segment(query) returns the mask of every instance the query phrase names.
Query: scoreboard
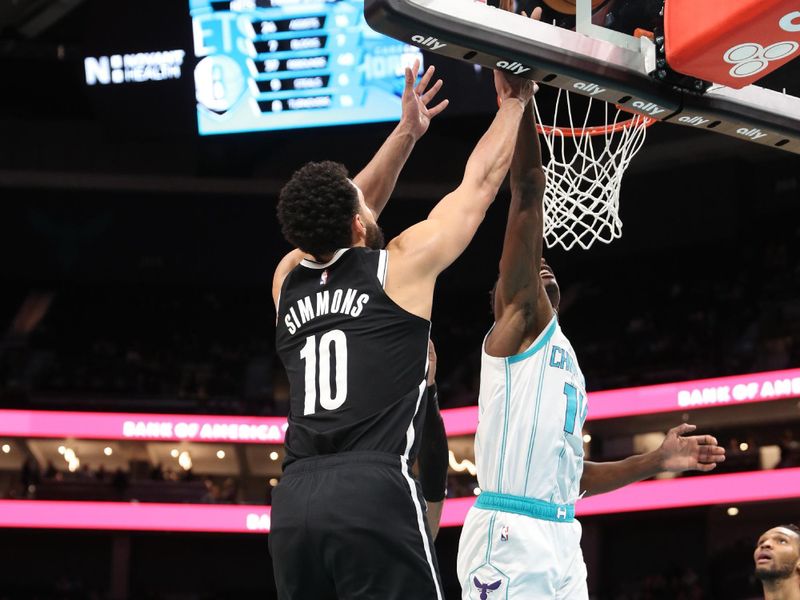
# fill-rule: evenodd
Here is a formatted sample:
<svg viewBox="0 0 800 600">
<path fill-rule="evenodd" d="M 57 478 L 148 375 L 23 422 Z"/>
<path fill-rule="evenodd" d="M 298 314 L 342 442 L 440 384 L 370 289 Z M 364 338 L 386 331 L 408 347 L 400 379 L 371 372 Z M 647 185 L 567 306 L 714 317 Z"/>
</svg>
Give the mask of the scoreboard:
<svg viewBox="0 0 800 600">
<path fill-rule="evenodd" d="M 194 78 L 199 134 L 204 135 L 389 121 L 400 119 L 405 67 L 423 57 L 417 48 L 391 39 L 371 30 L 365 22 L 362 0 L 190 0 L 194 53 L 197 59 Z"/>
</svg>

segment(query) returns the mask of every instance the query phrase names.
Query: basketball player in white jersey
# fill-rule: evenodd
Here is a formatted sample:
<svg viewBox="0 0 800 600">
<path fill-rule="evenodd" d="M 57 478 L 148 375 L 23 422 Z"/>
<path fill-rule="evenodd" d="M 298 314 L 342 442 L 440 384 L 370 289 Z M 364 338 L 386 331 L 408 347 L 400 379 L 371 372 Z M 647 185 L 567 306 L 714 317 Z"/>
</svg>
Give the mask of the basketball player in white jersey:
<svg viewBox="0 0 800 600">
<path fill-rule="evenodd" d="M 661 471 L 712 470 L 725 454 L 712 436 L 682 437 L 695 429 L 687 423 L 671 430 L 658 451 L 612 463 L 583 462 L 582 427 L 588 411 L 585 384 L 575 353 L 558 320 L 559 288 L 552 270 L 542 258 L 544 174 L 533 112 L 530 103 L 521 122 L 511 166 L 511 199 L 498 280 L 492 295 L 495 323 L 483 343 L 479 403 L 479 424 L 475 439 L 475 456 L 481 493 L 467 517 L 460 541 L 457 566 L 463 599 L 486 600 L 491 597 L 505 600 L 588 599 L 585 567 L 580 547 L 581 526 L 574 518 L 574 504 L 584 494 L 603 493 L 652 476 Z"/>
</svg>

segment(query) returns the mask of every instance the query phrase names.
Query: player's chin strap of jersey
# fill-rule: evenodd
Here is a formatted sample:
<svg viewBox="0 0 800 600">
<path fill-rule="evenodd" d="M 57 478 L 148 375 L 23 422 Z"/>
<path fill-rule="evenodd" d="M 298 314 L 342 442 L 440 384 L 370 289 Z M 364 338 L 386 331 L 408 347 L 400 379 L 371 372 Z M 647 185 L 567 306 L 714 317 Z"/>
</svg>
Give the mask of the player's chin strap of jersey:
<svg viewBox="0 0 800 600">
<path fill-rule="evenodd" d="M 448 446 L 443 420 L 439 410 L 436 384 L 434 383 L 427 388 L 427 399 L 425 420 L 420 445 L 418 458 L 419 464 L 419 482 L 425 499 L 430 502 L 439 502 L 443 500 L 446 494 L 447 472 L 449 463 Z"/>
</svg>

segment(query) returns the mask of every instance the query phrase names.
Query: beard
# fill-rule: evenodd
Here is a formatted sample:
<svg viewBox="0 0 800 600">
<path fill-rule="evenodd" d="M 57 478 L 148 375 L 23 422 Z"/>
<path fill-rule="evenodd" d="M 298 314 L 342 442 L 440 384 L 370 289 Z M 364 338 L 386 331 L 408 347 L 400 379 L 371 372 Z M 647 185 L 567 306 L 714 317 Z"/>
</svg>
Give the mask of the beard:
<svg viewBox="0 0 800 600">
<path fill-rule="evenodd" d="M 379 250 L 384 248 L 385 242 L 382 229 L 375 223 L 368 223 L 366 226 L 366 232 L 365 243 L 368 248 L 375 250 Z"/>
<path fill-rule="evenodd" d="M 757 579 L 763 582 L 770 582 L 789 578 L 792 574 L 794 570 L 794 565 L 790 565 L 780 565 L 768 567 L 756 567 L 754 573 Z"/>
</svg>

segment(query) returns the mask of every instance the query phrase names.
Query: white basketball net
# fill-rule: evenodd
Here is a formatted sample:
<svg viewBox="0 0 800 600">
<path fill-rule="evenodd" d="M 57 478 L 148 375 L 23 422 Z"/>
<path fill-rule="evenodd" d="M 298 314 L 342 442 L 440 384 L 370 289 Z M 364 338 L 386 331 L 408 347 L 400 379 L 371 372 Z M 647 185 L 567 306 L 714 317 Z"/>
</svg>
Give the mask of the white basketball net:
<svg viewBox="0 0 800 600">
<path fill-rule="evenodd" d="M 587 250 L 597 240 L 607 244 L 621 236 L 622 223 L 618 215 L 620 189 L 623 175 L 633 158 L 643 145 L 648 125 L 653 121 L 649 118 L 624 112 L 600 100 L 589 99 L 589 105 L 582 123 L 576 123 L 573 117 L 569 92 L 559 89 L 552 122 L 554 126 L 545 126 L 534 96 L 534 108 L 542 137 L 549 150 L 550 160 L 544 166 L 547 181 L 544 197 L 544 238 L 549 249 L 560 244 L 566 251 L 577 245 Z M 603 102 L 606 126 L 592 127 L 587 125 L 593 102 Z M 559 110 L 566 112 L 570 127 L 555 126 L 559 119 Z"/>
</svg>

